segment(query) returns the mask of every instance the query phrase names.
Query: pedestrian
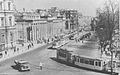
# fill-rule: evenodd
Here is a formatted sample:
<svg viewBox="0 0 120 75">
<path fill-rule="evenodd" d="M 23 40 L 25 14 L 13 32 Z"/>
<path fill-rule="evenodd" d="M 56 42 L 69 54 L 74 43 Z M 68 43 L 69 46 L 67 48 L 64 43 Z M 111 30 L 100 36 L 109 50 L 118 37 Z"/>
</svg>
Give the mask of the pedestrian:
<svg viewBox="0 0 120 75">
<path fill-rule="evenodd" d="M 14 47 L 14 52 L 16 52 L 16 47 Z"/>
<path fill-rule="evenodd" d="M 29 44 L 30 49 L 31 48 L 31 44 Z"/>
<path fill-rule="evenodd" d="M 43 65 L 40 61 L 40 65 L 39 63 L 40 70 L 42 70 L 42 65 Z"/>
<path fill-rule="evenodd" d="M 28 44 L 28 48 L 29 50 L 29 46 Z"/>
<path fill-rule="evenodd" d="M 32 42 L 32 46 L 35 46 L 33 44 Z"/>
<path fill-rule="evenodd" d="M 23 46 L 24 46 L 23 42 L 22 45 Z"/>
<path fill-rule="evenodd" d="M 104 60 L 103 67 L 104 71 L 106 71 L 106 64 Z"/>
<path fill-rule="evenodd" d="M 7 51 L 5 51 L 6 56 L 7 55 Z"/>
<path fill-rule="evenodd" d="M 83 44 L 83 39 L 82 42 Z"/>
<path fill-rule="evenodd" d="M 17 48 L 17 51 L 19 51 L 19 48 Z"/>
</svg>

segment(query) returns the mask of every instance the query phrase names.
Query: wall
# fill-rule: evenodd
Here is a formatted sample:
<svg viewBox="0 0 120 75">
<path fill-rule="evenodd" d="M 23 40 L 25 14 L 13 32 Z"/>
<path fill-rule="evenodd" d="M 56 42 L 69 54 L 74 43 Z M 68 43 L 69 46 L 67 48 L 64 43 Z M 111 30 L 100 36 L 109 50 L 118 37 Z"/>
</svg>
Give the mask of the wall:
<svg viewBox="0 0 120 75">
<path fill-rule="evenodd" d="M 13 0 L 7 0 L 3 1 L 5 0 L 0 0 L 0 31 L 3 31 L 1 35 L 0 33 L 0 37 L 1 36 L 4 34 L 5 39 L 3 39 L 4 41 L 4 43 L 0 41 L 0 45 L 4 44 L 6 48 L 7 45 L 9 47 L 13 45 L 10 43 L 15 42 L 15 38 L 14 35 L 15 37 L 15 33 L 14 20 L 14 9 L 12 8 L 14 8 L 13 4 L 14 6 Z M 1 18 L 3 18 L 3 22 L 2 23 Z M 10 3 L 10 6 L 7 4 Z M 14 39 L 12 38 L 14 37 Z M 5 27 L 6 26 L 8 27 Z"/>
</svg>

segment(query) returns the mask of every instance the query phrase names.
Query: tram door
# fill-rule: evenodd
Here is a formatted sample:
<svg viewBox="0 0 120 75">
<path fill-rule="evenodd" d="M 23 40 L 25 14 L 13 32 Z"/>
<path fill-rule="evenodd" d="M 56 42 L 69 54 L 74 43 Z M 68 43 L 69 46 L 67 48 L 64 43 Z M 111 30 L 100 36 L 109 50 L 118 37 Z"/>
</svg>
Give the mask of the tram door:
<svg viewBox="0 0 120 75">
<path fill-rule="evenodd" d="M 101 61 L 99 60 L 95 60 L 94 63 L 94 68 L 97 70 L 101 70 Z"/>
</svg>

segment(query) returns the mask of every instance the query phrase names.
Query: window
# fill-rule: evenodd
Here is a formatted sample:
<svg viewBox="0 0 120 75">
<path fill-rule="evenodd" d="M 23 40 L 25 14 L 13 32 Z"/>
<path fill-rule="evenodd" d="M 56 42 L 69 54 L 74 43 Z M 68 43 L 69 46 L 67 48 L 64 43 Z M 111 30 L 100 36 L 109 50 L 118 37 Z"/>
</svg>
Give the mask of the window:
<svg viewBox="0 0 120 75">
<path fill-rule="evenodd" d="M 101 66 L 101 60 L 99 63 L 99 66 Z"/>
<path fill-rule="evenodd" d="M 4 26 L 4 18 L 2 16 L 1 21 L 1 26 Z"/>
<path fill-rule="evenodd" d="M 94 65 L 94 60 L 90 60 L 90 65 Z"/>
<path fill-rule="evenodd" d="M 80 58 L 80 62 L 83 63 L 84 63 L 84 58 Z"/>
<path fill-rule="evenodd" d="M 0 10 L 2 10 L 2 2 L 0 2 Z"/>
<path fill-rule="evenodd" d="M 59 52 L 59 56 L 64 57 L 66 58 L 66 54 L 64 53 Z"/>
<path fill-rule="evenodd" d="M 12 17 L 9 17 L 9 23 L 11 27 L 12 25 Z"/>
<path fill-rule="evenodd" d="M 95 62 L 96 67 L 97 66 L 97 62 Z"/>
<path fill-rule="evenodd" d="M 11 4 L 12 3 L 8 2 L 8 10 L 11 10 Z"/>
<path fill-rule="evenodd" d="M 95 66 L 101 66 L 101 61 L 96 61 L 95 64 Z"/>
<path fill-rule="evenodd" d="M 10 31 L 11 41 L 13 41 L 13 33 L 11 32 Z"/>
<path fill-rule="evenodd" d="M 74 55 L 73 57 L 74 61 L 76 61 L 76 57 Z"/>
<path fill-rule="evenodd" d="M 2 43 L 5 43 L 5 35 L 3 33 L 1 40 Z"/>
<path fill-rule="evenodd" d="M 89 60 L 87 59 L 85 59 L 85 64 L 89 64 Z"/>
<path fill-rule="evenodd" d="M 79 57 L 77 57 L 77 62 L 79 62 Z"/>
</svg>

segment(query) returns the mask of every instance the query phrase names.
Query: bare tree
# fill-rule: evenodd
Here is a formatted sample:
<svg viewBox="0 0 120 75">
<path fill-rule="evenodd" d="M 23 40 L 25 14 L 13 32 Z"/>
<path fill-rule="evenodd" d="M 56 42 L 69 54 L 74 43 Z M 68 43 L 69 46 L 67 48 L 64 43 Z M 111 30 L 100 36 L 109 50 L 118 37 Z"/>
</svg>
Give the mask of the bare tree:
<svg viewBox="0 0 120 75">
<path fill-rule="evenodd" d="M 111 65 L 113 64 L 113 52 L 114 48 L 113 50 L 113 44 L 114 40 L 113 40 L 115 33 L 116 28 L 117 30 L 119 23 L 118 25 L 119 21 L 118 23 L 118 18 L 119 14 L 118 16 L 119 12 L 118 8 L 119 6 L 118 5 L 118 1 L 114 0 L 109 0 L 105 2 L 104 7 L 103 9 L 97 9 L 97 16 L 98 20 L 96 28 L 96 32 L 99 38 L 100 43 L 101 51 L 102 52 L 106 50 L 106 46 L 109 46 L 109 50 L 111 53 Z M 111 75 L 113 75 L 113 66 L 111 66 L 111 70 Z"/>
</svg>

